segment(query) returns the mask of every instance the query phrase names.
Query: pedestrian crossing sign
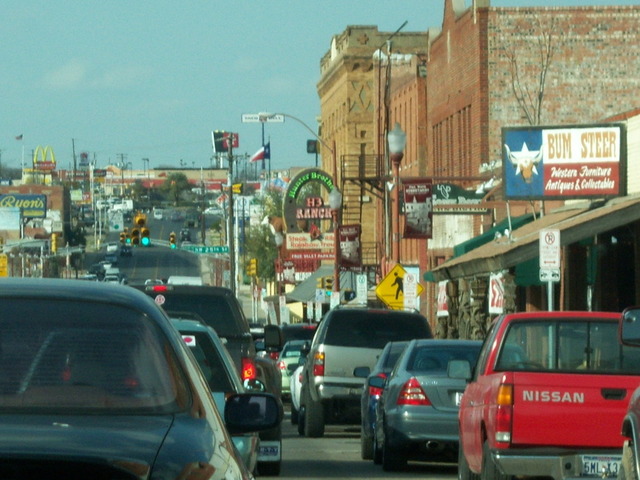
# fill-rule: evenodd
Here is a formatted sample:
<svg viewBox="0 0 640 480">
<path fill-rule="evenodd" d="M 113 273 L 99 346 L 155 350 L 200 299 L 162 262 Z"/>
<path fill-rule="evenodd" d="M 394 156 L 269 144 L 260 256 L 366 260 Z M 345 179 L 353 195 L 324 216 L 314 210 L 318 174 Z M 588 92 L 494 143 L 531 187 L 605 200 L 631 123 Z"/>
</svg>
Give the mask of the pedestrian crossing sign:
<svg viewBox="0 0 640 480">
<path fill-rule="evenodd" d="M 376 288 L 376 294 L 379 299 L 386 304 L 389 308 L 394 309 L 401 310 L 405 308 L 404 287 L 404 280 L 407 272 L 401 264 L 396 264 L 393 268 L 378 285 Z M 420 296 L 425 288 L 418 282 L 415 288 L 416 296 Z"/>
</svg>

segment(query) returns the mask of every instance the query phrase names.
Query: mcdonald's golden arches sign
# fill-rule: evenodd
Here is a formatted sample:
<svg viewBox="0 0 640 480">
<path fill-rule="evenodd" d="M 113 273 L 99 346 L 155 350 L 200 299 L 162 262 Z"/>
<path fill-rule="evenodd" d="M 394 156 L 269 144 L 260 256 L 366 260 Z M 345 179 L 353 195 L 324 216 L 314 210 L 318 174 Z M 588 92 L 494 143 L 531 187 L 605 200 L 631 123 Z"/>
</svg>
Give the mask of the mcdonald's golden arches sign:
<svg viewBox="0 0 640 480">
<path fill-rule="evenodd" d="M 43 147 L 39 146 L 34 150 L 33 157 L 33 168 L 38 171 L 50 171 L 55 170 L 56 166 L 55 154 L 51 146 L 47 146 Z"/>
</svg>

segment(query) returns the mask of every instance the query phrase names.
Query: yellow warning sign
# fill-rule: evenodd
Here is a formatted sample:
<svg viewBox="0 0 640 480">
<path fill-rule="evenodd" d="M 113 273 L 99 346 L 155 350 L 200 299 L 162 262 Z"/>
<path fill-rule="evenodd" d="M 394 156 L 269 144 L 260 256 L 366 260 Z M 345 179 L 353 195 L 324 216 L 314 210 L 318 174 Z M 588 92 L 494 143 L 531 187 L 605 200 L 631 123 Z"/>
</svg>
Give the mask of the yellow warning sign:
<svg viewBox="0 0 640 480">
<path fill-rule="evenodd" d="M 414 297 L 419 297 L 424 290 L 424 288 L 417 280 L 415 275 L 408 274 L 406 270 L 400 264 L 396 264 L 394 267 L 376 287 L 376 294 L 378 298 L 386 304 L 389 308 L 401 310 L 407 307 L 415 305 L 415 299 L 405 299 L 405 292 L 406 290 L 408 295 L 410 291 L 415 292 Z M 411 285 L 407 284 L 405 289 L 405 276 L 407 280 L 411 280 Z M 408 302 L 405 300 L 414 300 Z"/>
</svg>

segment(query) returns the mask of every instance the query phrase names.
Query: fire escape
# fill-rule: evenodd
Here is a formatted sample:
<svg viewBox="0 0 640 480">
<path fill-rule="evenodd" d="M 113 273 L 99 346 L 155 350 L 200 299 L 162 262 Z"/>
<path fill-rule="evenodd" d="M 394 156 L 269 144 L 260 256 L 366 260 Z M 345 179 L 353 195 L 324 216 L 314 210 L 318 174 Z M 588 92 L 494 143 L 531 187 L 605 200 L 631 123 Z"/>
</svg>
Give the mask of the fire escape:
<svg viewBox="0 0 640 480">
<path fill-rule="evenodd" d="M 363 215 L 364 205 L 370 205 L 371 210 L 375 208 L 373 199 L 369 202 L 364 202 L 365 197 L 372 195 L 384 200 L 385 177 L 384 179 L 383 155 L 373 154 L 362 154 L 360 155 L 342 155 L 341 162 L 341 170 L 342 174 L 340 187 L 343 193 L 342 224 L 357 224 L 362 225 L 364 220 Z M 363 269 L 367 272 L 380 273 L 380 262 L 384 248 L 381 240 L 374 241 L 365 239 L 362 243 L 362 255 Z"/>
</svg>

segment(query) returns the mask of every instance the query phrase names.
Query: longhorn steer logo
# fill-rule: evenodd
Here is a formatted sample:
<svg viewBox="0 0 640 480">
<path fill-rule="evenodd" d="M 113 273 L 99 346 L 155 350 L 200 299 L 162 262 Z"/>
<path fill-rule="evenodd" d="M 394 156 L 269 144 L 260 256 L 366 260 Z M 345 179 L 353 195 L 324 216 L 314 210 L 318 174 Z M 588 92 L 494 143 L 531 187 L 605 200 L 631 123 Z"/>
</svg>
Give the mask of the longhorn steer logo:
<svg viewBox="0 0 640 480">
<path fill-rule="evenodd" d="M 516 168 L 516 175 L 520 175 L 526 183 L 531 183 L 534 175 L 538 175 L 537 166 L 542 159 L 542 149 L 535 151 L 530 151 L 524 142 L 521 152 L 512 152 L 509 148 L 509 146 L 505 144 L 506 153 L 509 160 Z"/>
</svg>

